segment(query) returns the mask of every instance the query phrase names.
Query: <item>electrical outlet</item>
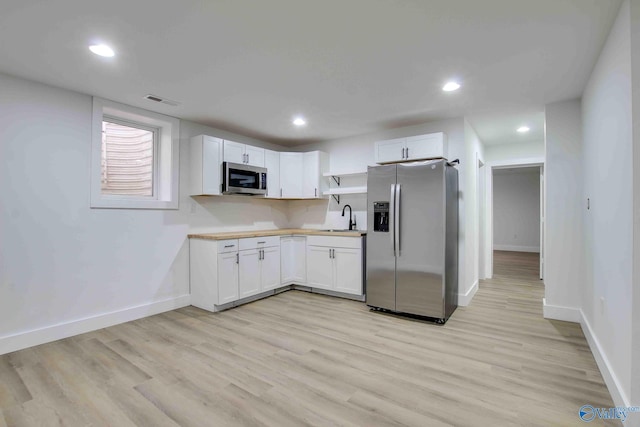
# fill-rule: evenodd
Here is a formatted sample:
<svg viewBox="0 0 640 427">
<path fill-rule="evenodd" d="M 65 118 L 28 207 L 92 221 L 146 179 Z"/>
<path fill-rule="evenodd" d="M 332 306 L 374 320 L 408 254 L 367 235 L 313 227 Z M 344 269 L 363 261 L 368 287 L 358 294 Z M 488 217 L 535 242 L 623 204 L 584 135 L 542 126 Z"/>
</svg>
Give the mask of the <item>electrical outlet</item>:
<svg viewBox="0 0 640 427">
<path fill-rule="evenodd" d="M 603 315 L 604 315 L 605 305 L 605 299 L 604 297 L 600 297 L 600 314 Z"/>
</svg>

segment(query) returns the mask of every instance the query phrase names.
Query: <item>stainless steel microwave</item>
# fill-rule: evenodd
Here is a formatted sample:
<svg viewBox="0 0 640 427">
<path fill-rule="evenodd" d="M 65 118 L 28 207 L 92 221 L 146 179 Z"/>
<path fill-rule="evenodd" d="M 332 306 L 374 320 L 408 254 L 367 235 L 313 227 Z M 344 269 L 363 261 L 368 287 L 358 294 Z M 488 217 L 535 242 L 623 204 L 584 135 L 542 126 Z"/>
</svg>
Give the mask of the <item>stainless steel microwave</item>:
<svg viewBox="0 0 640 427">
<path fill-rule="evenodd" d="M 223 162 L 223 194 L 265 195 L 267 192 L 267 170 L 266 168 L 228 162 Z"/>
</svg>

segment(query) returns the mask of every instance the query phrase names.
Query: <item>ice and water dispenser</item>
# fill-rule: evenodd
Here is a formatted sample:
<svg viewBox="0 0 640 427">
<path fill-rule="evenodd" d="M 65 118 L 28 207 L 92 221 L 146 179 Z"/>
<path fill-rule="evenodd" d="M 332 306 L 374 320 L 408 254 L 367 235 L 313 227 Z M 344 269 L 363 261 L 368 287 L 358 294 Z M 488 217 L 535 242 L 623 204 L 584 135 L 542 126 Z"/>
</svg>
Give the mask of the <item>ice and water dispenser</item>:
<svg viewBox="0 0 640 427">
<path fill-rule="evenodd" d="M 389 202 L 373 202 L 374 212 L 374 219 L 373 232 L 389 232 Z"/>
</svg>

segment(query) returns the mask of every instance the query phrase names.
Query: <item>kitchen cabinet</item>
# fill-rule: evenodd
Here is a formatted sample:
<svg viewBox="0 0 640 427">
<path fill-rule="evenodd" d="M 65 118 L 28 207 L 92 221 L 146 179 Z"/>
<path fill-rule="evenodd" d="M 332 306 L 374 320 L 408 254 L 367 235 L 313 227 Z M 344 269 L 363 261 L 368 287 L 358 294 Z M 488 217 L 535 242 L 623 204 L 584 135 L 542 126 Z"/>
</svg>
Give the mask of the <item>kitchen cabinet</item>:
<svg viewBox="0 0 640 427">
<path fill-rule="evenodd" d="M 224 140 L 223 155 L 224 161 L 261 167 L 265 167 L 265 149 L 227 140 Z"/>
<path fill-rule="evenodd" d="M 280 286 L 280 240 L 279 236 L 270 236 L 261 238 L 248 238 L 239 240 L 239 288 L 240 298 L 244 298 L 250 296 L 255 295 L 264 291 L 275 289 Z"/>
<path fill-rule="evenodd" d="M 362 294 L 362 253 L 361 249 L 342 248 L 335 248 L 333 257 L 334 261 L 335 276 L 334 281 L 336 291 L 352 294 Z"/>
<path fill-rule="evenodd" d="M 281 258 L 280 247 L 267 247 L 262 250 L 261 271 L 261 283 L 262 291 L 265 291 L 279 288 L 281 285 Z"/>
<path fill-rule="evenodd" d="M 334 272 L 332 253 L 333 249 L 328 247 L 308 245 L 307 248 L 307 286 L 324 289 L 329 289 L 333 288 Z"/>
<path fill-rule="evenodd" d="M 426 159 L 437 158 L 447 158 L 447 138 L 443 132 L 434 133 L 375 142 L 375 155 L 376 163 L 385 163 Z"/>
<path fill-rule="evenodd" d="M 242 298 L 254 295 L 261 291 L 260 269 L 261 252 L 258 249 L 239 251 L 239 290 L 240 298 Z"/>
<path fill-rule="evenodd" d="M 301 198 L 303 187 L 302 183 L 303 165 L 303 153 L 298 153 L 280 152 L 280 198 Z"/>
<path fill-rule="evenodd" d="M 219 138 L 203 135 L 191 138 L 190 155 L 190 195 L 196 196 L 201 195 L 221 195 L 221 185 L 223 150 L 223 140 Z"/>
<path fill-rule="evenodd" d="M 239 276 L 239 268 L 238 251 L 219 254 L 218 257 L 217 281 L 218 285 L 218 304 L 222 305 L 239 299 L 239 288 L 238 284 Z"/>
<path fill-rule="evenodd" d="M 327 178 L 323 176 L 328 170 L 328 154 L 320 151 L 303 152 L 302 197 L 305 198 L 325 198 L 324 192 L 328 189 L 328 183 Z"/>
<path fill-rule="evenodd" d="M 238 278 L 239 269 L 238 258 L 238 240 L 224 240 L 216 241 L 196 239 L 190 239 L 190 281 L 192 305 L 211 311 L 216 311 L 216 305 L 222 305 L 237 300 L 239 295 Z"/>
<path fill-rule="evenodd" d="M 360 237 L 330 236 L 324 235 L 294 235 L 278 236 L 271 236 L 218 240 L 191 238 L 189 251 L 191 299 L 192 305 L 214 312 L 244 302 L 268 295 L 270 291 L 289 285 L 297 285 L 363 297 L 363 249 L 364 239 Z"/>
<path fill-rule="evenodd" d="M 267 198 L 280 198 L 280 153 L 270 150 L 265 150 L 265 167 L 267 170 Z"/>
<path fill-rule="evenodd" d="M 363 274 L 362 239 L 349 237 L 315 236 L 308 236 L 307 241 L 307 286 L 350 294 L 361 295 L 363 290 Z"/>
<path fill-rule="evenodd" d="M 280 243 L 281 253 L 281 270 L 282 274 L 281 283 L 283 285 L 294 284 L 303 285 L 307 283 L 306 274 L 306 236 L 283 236 Z"/>
</svg>

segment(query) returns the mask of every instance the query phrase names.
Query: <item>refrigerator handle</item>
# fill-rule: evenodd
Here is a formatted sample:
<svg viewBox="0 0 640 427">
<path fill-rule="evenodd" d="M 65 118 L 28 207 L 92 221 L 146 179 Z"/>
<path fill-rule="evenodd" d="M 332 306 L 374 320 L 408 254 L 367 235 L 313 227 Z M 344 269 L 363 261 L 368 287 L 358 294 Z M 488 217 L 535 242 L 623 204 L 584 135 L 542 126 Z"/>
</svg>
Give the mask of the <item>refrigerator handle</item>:
<svg viewBox="0 0 640 427">
<path fill-rule="evenodd" d="M 396 250 L 395 241 L 396 243 L 395 234 L 395 217 L 396 219 L 395 210 L 396 188 L 396 184 L 391 184 L 390 194 L 389 211 L 389 223 L 391 243 L 393 250 L 393 256 L 396 257 Z"/>
<path fill-rule="evenodd" d="M 394 232 L 393 234 L 395 238 L 394 245 L 394 250 L 397 254 L 397 256 L 401 256 L 401 243 L 400 236 L 401 228 L 400 230 L 401 224 L 401 185 L 396 183 L 396 188 L 394 212 Z"/>
</svg>

